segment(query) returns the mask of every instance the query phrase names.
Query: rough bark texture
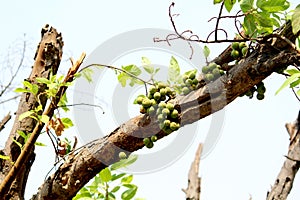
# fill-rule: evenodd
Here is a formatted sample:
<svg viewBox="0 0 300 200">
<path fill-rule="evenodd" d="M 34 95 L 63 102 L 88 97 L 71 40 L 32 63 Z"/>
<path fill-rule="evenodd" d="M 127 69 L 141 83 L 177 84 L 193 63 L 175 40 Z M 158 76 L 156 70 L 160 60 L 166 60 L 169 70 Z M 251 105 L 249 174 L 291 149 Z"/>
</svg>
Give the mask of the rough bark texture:
<svg viewBox="0 0 300 200">
<path fill-rule="evenodd" d="M 63 43 L 61 35 L 53 28 L 46 25 L 42 30 L 42 38 L 37 50 L 35 57 L 35 61 L 30 77 L 26 80 L 32 83 L 36 83 L 35 80 L 36 77 L 40 77 L 49 78 L 50 73 L 56 74 L 58 68 L 61 60 Z M 14 139 L 20 143 L 24 145 L 24 139 L 18 135 L 17 130 L 22 131 L 27 134 L 32 132 L 37 122 L 33 119 L 28 117 L 20 121 L 19 120 L 19 116 L 23 113 L 30 110 L 34 109 L 38 104 L 36 97 L 29 93 L 24 93 L 21 98 L 18 109 L 16 113 L 14 124 L 10 134 L 3 151 L 5 155 L 9 155 L 11 159 L 0 163 L 0 182 L 2 182 L 12 167 L 11 163 L 16 161 L 21 152 L 19 146 L 14 143 L 12 139 Z M 10 187 L 9 191 L 6 195 L 5 199 L 20 199 L 24 199 L 24 193 L 27 180 L 30 169 L 35 158 L 34 150 L 29 152 L 29 158 L 27 162 L 23 164 L 22 168 L 19 172 L 17 177 Z M 39 88 L 39 97 L 41 104 L 45 107 L 46 102 L 47 98 L 43 93 L 47 87 L 43 84 L 38 84 Z M 4 199 L 2 196 L 1 199 Z"/>
<path fill-rule="evenodd" d="M 295 63 L 299 64 L 299 57 L 298 52 L 294 50 L 284 41 L 271 38 L 267 40 L 261 40 L 259 44 L 248 57 L 230 69 L 227 74 L 210 83 L 206 84 L 203 80 L 201 81 L 202 87 L 186 96 L 179 96 L 173 101 L 179 109 L 181 113 L 181 126 L 190 124 L 215 112 L 222 109 L 228 104 L 270 75 L 272 73 L 291 64 Z M 166 135 L 159 128 L 157 121 L 144 115 L 139 115 L 123 124 L 106 137 L 94 141 L 88 144 L 67 158 L 54 174 L 49 177 L 39 189 L 37 194 L 32 197 L 32 199 L 71 199 L 77 192 L 84 185 L 102 169 L 118 160 L 118 155 L 120 151 L 125 151 L 132 152 L 144 147 L 143 138 L 148 137 L 154 134 L 158 134 L 159 140 Z M 291 26 L 285 26 L 281 34 L 293 42 L 297 36 L 291 34 Z M 222 55 L 223 61 L 219 59 L 219 63 L 232 60 L 227 56 Z"/>
<path fill-rule="evenodd" d="M 288 132 L 290 136 L 290 142 L 288 152 L 288 156 L 287 154 L 286 159 L 281 169 L 271 190 L 267 195 L 267 200 L 286 200 L 292 188 L 294 179 L 296 174 L 299 169 L 300 165 L 300 111 L 298 117 L 294 122 L 290 123 L 287 123 L 286 126 Z"/>
<path fill-rule="evenodd" d="M 201 179 L 199 176 L 199 169 L 200 161 L 203 145 L 204 144 L 199 144 L 193 163 L 191 165 L 188 176 L 188 185 L 187 189 L 183 189 L 183 191 L 186 195 L 186 200 L 200 200 L 201 186 Z"/>
</svg>

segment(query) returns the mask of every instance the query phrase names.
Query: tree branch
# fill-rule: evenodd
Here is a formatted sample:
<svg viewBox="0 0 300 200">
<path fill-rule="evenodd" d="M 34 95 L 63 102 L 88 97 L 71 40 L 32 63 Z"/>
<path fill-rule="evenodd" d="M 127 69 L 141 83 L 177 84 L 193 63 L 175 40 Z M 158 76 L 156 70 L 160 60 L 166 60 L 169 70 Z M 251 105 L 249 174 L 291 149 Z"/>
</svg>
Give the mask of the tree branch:
<svg viewBox="0 0 300 200">
<path fill-rule="evenodd" d="M 295 176 L 299 169 L 300 165 L 300 110 L 298 116 L 298 117 L 294 122 L 286 124 L 286 129 L 290 136 L 290 142 L 289 147 L 288 154 L 284 163 L 282 167 L 270 192 L 268 192 L 267 196 L 267 200 L 286 200 L 293 186 L 293 183 Z"/>
<path fill-rule="evenodd" d="M 6 124 L 11 118 L 11 114 L 9 112 L 2 120 L 0 123 L 0 132 L 4 129 Z"/>
<path fill-rule="evenodd" d="M 200 143 L 196 152 L 195 158 L 192 164 L 191 165 L 188 176 L 188 185 L 187 189 L 183 189 L 183 191 L 186 195 L 186 200 L 200 200 L 201 184 L 201 179 L 199 176 L 199 169 L 200 161 L 203 145 L 204 144 Z"/>
<path fill-rule="evenodd" d="M 117 128 L 111 133 L 103 138 L 93 141 L 68 157 L 64 163 L 58 168 L 56 172 L 47 179 L 39 189 L 37 193 L 31 199 L 71 199 L 78 191 L 83 186 L 100 171 L 109 165 L 119 160 L 118 154 L 122 151 L 133 152 L 144 147 L 143 138 L 156 134 L 159 140 L 167 135 L 159 128 L 158 121 L 145 115 L 140 115 L 131 119 Z M 174 99 L 170 101 L 180 108 L 180 113 L 181 127 L 192 123 L 222 109 L 227 105 L 236 99 L 239 95 L 243 94 L 251 88 L 282 67 L 286 67 L 294 63 L 299 63 L 300 57 L 296 51 L 291 49 L 285 50 L 287 46 L 273 46 L 268 43 L 259 45 L 252 51 L 249 56 L 234 66 L 222 76 L 213 82 L 207 83 L 201 78 L 200 83 L 201 87 L 197 90 L 190 93 L 186 96 L 178 96 Z M 292 41 L 296 40 L 294 36 L 289 37 L 283 35 Z M 291 25 L 287 33 L 291 34 Z"/>
</svg>

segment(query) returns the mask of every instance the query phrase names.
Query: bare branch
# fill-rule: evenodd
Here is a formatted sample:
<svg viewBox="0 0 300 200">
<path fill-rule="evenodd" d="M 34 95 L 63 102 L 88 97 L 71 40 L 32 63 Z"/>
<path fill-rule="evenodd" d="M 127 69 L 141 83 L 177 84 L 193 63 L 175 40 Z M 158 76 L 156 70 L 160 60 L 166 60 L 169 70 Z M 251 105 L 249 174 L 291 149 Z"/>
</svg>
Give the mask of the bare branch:
<svg viewBox="0 0 300 200">
<path fill-rule="evenodd" d="M 9 112 L 2 120 L 0 123 L 0 132 L 4 129 L 6 124 L 11 118 L 11 116 Z"/>
<path fill-rule="evenodd" d="M 288 151 L 288 155 L 284 157 L 286 157 L 286 159 L 282 167 L 270 192 L 267 193 L 267 200 L 286 200 L 293 186 L 293 182 L 298 171 L 300 166 L 300 153 L 299 155 L 300 149 L 300 110 L 297 118 L 294 122 L 286 124 L 286 129 L 290 136 L 290 142 Z"/>
<path fill-rule="evenodd" d="M 203 145 L 204 144 L 200 143 L 196 152 L 195 158 L 192 164 L 191 165 L 188 176 L 188 185 L 187 189 L 182 189 L 183 191 L 186 195 L 186 199 L 189 200 L 191 199 L 196 200 L 200 200 L 201 184 L 201 179 L 199 176 L 199 169 L 200 161 Z"/>
</svg>

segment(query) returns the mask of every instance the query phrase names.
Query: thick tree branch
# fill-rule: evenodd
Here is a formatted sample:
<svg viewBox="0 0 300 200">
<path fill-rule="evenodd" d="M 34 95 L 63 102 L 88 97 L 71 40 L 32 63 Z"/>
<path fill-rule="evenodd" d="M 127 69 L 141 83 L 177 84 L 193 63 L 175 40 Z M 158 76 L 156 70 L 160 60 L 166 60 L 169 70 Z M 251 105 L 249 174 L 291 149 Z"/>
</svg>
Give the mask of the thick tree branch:
<svg viewBox="0 0 300 200">
<path fill-rule="evenodd" d="M 293 186 L 293 183 L 295 176 L 299 169 L 300 165 L 300 111 L 298 117 L 294 122 L 290 123 L 287 123 L 286 126 L 287 132 L 289 133 L 290 137 L 290 142 L 289 147 L 288 154 L 284 163 L 281 169 L 271 190 L 267 195 L 267 200 L 286 200 Z"/>
<path fill-rule="evenodd" d="M 47 25 L 42 30 L 42 37 L 35 55 L 35 62 L 33 66 L 31 74 L 27 80 L 35 85 L 35 78 L 40 77 L 49 78 L 50 74 L 56 74 L 59 65 L 61 60 L 63 43 L 61 35 L 53 28 Z M 13 127 L 10 134 L 3 151 L 4 155 L 10 156 L 10 160 L 6 160 L 2 162 L 1 166 L 0 181 L 3 188 L 3 181 L 12 168 L 12 162 L 15 162 L 21 152 L 20 148 L 13 140 L 13 139 L 24 145 L 24 138 L 18 135 L 17 130 L 22 131 L 27 134 L 32 133 L 37 122 L 31 118 L 26 118 L 20 121 L 19 120 L 20 114 L 33 109 L 37 107 L 39 104 L 36 97 L 30 93 L 23 93 L 20 100 Z M 9 191 L 4 193 L 7 197 L 3 198 L 3 192 L 0 196 L 0 199 L 23 199 L 25 187 L 30 169 L 35 157 L 33 149 L 27 155 L 29 159 L 23 163 L 18 175 L 13 183 L 4 187 L 2 191 Z M 47 98 L 44 92 L 47 86 L 43 84 L 38 84 L 39 99 L 42 106 L 45 107 Z"/>
<path fill-rule="evenodd" d="M 183 191 L 186 195 L 186 200 L 200 200 L 201 184 L 201 179 L 199 176 L 199 169 L 200 161 L 203 145 L 204 144 L 200 143 L 196 152 L 195 158 L 192 164 L 191 165 L 188 176 L 188 185 L 187 189 L 183 189 Z"/>
<path fill-rule="evenodd" d="M 156 134 L 160 139 L 167 135 L 159 128 L 158 121 L 145 115 L 139 115 L 123 124 L 108 135 L 103 138 L 95 140 L 68 157 L 55 173 L 49 177 L 39 189 L 37 194 L 32 197 L 32 199 L 71 199 L 77 192 L 82 187 L 102 169 L 106 166 L 118 161 L 119 152 L 124 151 L 132 152 L 144 147 L 143 138 Z M 294 63 L 299 63 L 300 57 L 297 51 L 287 48 L 287 44 L 281 44 L 277 46 L 272 45 L 267 40 L 265 44 L 258 45 L 256 49 L 246 58 L 230 69 L 227 73 L 216 80 L 207 84 L 202 79 L 200 82 L 202 86 L 197 90 L 185 96 L 179 96 L 171 101 L 180 109 L 181 127 L 192 123 L 222 109 L 231 102 L 235 100 L 239 95 L 243 94 L 251 88 L 279 69 Z M 295 41 L 295 36 L 288 37 L 283 35 L 291 41 Z M 292 32 L 290 26 L 288 32 Z"/>
<path fill-rule="evenodd" d="M 9 112 L 2 120 L 0 123 L 0 132 L 4 129 L 6 124 L 11 118 L 11 114 Z"/>
</svg>

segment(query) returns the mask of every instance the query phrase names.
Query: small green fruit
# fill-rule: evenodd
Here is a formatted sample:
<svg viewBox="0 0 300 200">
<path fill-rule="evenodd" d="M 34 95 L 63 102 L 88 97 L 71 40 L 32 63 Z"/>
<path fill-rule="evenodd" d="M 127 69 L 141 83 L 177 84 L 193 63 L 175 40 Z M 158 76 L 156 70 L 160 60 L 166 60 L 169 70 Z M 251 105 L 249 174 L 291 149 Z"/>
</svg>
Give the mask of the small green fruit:
<svg viewBox="0 0 300 200">
<path fill-rule="evenodd" d="M 178 118 L 179 113 L 178 110 L 174 109 L 171 113 L 171 115 L 170 113 L 171 118 L 175 119 Z"/>
<path fill-rule="evenodd" d="M 155 113 L 155 108 L 152 106 L 148 108 L 147 111 L 148 114 L 151 115 Z"/>
<path fill-rule="evenodd" d="M 164 108 L 162 111 L 162 113 L 165 117 L 166 116 L 170 115 L 170 110 L 168 108 Z"/>
<path fill-rule="evenodd" d="M 248 47 L 244 47 L 243 49 L 242 47 L 242 55 L 245 56 L 246 55 L 248 51 Z"/>
<path fill-rule="evenodd" d="M 166 108 L 166 103 L 164 102 L 160 102 L 158 105 L 159 108 Z"/>
<path fill-rule="evenodd" d="M 174 104 L 170 103 L 167 103 L 166 106 L 166 108 L 170 110 L 171 111 L 175 110 L 174 109 Z"/>
<path fill-rule="evenodd" d="M 206 74 L 207 72 L 208 74 L 209 68 L 208 66 L 207 66 L 203 66 L 202 69 L 202 73 Z"/>
<path fill-rule="evenodd" d="M 153 96 L 153 97 L 155 100 L 159 100 L 161 97 L 161 96 L 160 92 L 155 92 Z"/>
<path fill-rule="evenodd" d="M 244 94 L 249 97 L 253 96 L 253 92 L 250 90 L 249 90 Z"/>
<path fill-rule="evenodd" d="M 127 157 L 126 153 L 124 152 L 120 152 L 119 154 L 119 158 L 122 159 L 126 159 Z"/>
<path fill-rule="evenodd" d="M 157 93 L 157 88 L 155 86 L 151 85 L 149 88 L 149 93 L 153 95 L 156 91 Z"/>
<path fill-rule="evenodd" d="M 162 122 L 163 121 L 167 118 L 162 114 L 159 114 L 157 117 L 158 121 Z"/>
<path fill-rule="evenodd" d="M 232 49 L 237 50 L 239 49 L 239 42 L 233 42 L 231 45 Z"/>
<path fill-rule="evenodd" d="M 232 50 L 231 52 L 231 56 L 235 59 L 239 58 L 240 54 L 239 56 L 239 51 L 237 50 Z"/>
<path fill-rule="evenodd" d="M 239 45 L 239 49 L 244 49 L 242 48 L 247 47 L 246 43 L 244 42 L 240 42 Z"/>
<path fill-rule="evenodd" d="M 193 84 L 196 85 L 199 83 L 199 80 L 195 78 L 194 80 L 193 78 Z"/>
<path fill-rule="evenodd" d="M 257 92 L 260 94 L 264 94 L 266 90 L 265 86 L 263 85 L 261 86 L 257 86 Z"/>
<path fill-rule="evenodd" d="M 170 127 L 170 129 L 174 131 L 178 130 L 180 125 L 179 124 L 175 122 L 171 122 Z"/>
<path fill-rule="evenodd" d="M 163 125 L 164 123 L 164 127 L 169 127 L 171 123 L 171 121 L 167 119 L 165 121 L 164 119 Z"/>
<path fill-rule="evenodd" d="M 263 95 L 265 94 L 258 93 L 256 97 L 257 97 L 258 100 L 263 100 L 265 96 Z"/>
<path fill-rule="evenodd" d="M 213 69 L 217 68 L 217 64 L 213 62 L 208 65 L 209 71 L 213 71 Z"/>
<path fill-rule="evenodd" d="M 214 75 L 210 73 L 209 73 L 205 75 L 205 79 L 209 81 L 213 81 L 214 79 Z"/>
<path fill-rule="evenodd" d="M 159 82 L 157 86 L 159 90 L 160 89 L 161 89 L 166 87 L 166 84 L 162 82 Z"/>
<path fill-rule="evenodd" d="M 140 112 L 141 114 L 145 114 L 146 113 L 146 109 L 142 106 L 140 106 Z"/>
<path fill-rule="evenodd" d="M 224 70 L 220 69 L 219 71 L 221 76 L 225 74 Z"/>
<path fill-rule="evenodd" d="M 196 73 L 194 72 L 193 72 L 189 74 L 189 79 L 193 79 L 192 80 L 196 77 Z"/>
<path fill-rule="evenodd" d="M 138 96 L 140 97 L 137 97 L 136 102 L 141 105 L 144 98 L 142 96 Z"/>
<path fill-rule="evenodd" d="M 192 85 L 193 82 L 192 79 L 188 79 L 185 81 L 185 85 L 188 86 Z"/>
<path fill-rule="evenodd" d="M 166 88 L 166 93 L 167 95 L 171 95 L 172 93 L 172 91 L 170 87 L 166 87 L 165 90 Z"/>
<path fill-rule="evenodd" d="M 164 88 L 161 88 L 163 89 L 159 89 L 161 90 L 159 91 L 161 95 L 161 96 L 165 96 L 167 92 L 168 91 Z"/>
<path fill-rule="evenodd" d="M 153 148 L 154 144 L 150 139 L 150 142 L 146 145 L 144 145 L 148 148 Z"/>
<path fill-rule="evenodd" d="M 156 142 L 158 138 L 156 137 L 158 136 L 155 135 L 151 136 L 151 140 L 152 142 Z"/>
<path fill-rule="evenodd" d="M 217 68 L 215 68 L 212 72 L 212 73 L 214 76 L 215 77 L 220 76 L 220 70 Z"/>
<path fill-rule="evenodd" d="M 182 90 L 183 94 L 186 95 L 190 92 L 190 89 L 187 87 L 183 87 Z"/>
<path fill-rule="evenodd" d="M 189 77 L 189 76 L 185 74 L 182 76 L 183 82 L 185 82 Z"/>
<path fill-rule="evenodd" d="M 144 98 L 142 102 L 142 106 L 145 108 L 147 108 L 151 106 L 152 104 L 151 100 L 147 98 Z"/>
<path fill-rule="evenodd" d="M 146 145 L 150 143 L 151 142 L 149 138 L 144 138 L 143 141 L 144 145 Z"/>
<path fill-rule="evenodd" d="M 153 106 L 157 105 L 157 101 L 154 99 L 149 100 L 151 101 L 151 105 Z"/>
</svg>

